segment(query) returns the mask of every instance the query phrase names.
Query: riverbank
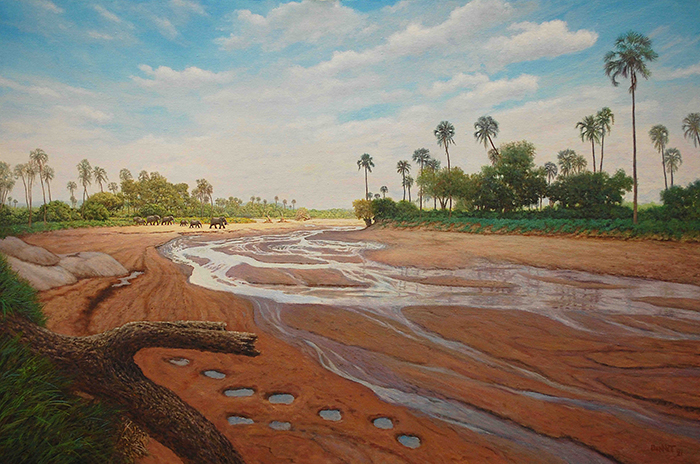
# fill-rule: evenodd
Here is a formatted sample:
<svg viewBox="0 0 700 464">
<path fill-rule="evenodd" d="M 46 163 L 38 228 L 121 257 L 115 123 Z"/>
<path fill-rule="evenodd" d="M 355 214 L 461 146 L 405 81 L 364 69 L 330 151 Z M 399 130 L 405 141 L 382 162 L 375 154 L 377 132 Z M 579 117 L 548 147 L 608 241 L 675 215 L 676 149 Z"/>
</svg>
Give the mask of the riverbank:
<svg viewBox="0 0 700 464">
<path fill-rule="evenodd" d="M 67 230 L 29 236 L 26 240 L 56 253 L 99 251 L 109 253 L 131 271 L 145 272 L 123 287 L 112 287 L 116 279 L 90 279 L 41 293 L 49 328 L 63 334 L 84 335 L 101 332 L 133 320 L 203 320 L 227 322 L 229 329 L 259 333 L 259 358 L 248 358 L 184 350 L 152 349 L 140 352 L 136 358 L 148 377 L 176 392 L 222 430 L 249 463 L 413 462 L 417 463 L 500 462 L 561 462 L 555 456 L 507 439 L 439 421 L 382 401 L 368 388 L 330 373 L 308 354 L 264 332 L 256 322 L 254 306 L 246 299 L 188 284 L 186 271 L 160 255 L 156 247 L 184 233 L 203 234 L 207 240 L 312 227 L 360 224 L 356 221 L 313 221 L 304 223 L 230 225 L 225 231 L 203 229 L 194 231 L 168 226 Z M 422 306 L 403 310 L 406 318 L 432 332 L 479 350 L 491 359 L 488 364 L 425 339 L 399 337 L 402 328 L 389 321 L 366 318 L 358 314 L 318 305 L 291 305 L 283 316 L 287 324 L 375 354 L 386 364 L 438 398 L 452 399 L 512 423 L 519 433 L 530 433 L 545 445 L 587 449 L 602 462 L 691 462 L 700 452 L 698 438 L 689 437 L 682 424 L 700 419 L 700 401 L 697 394 L 698 341 L 633 336 L 610 325 L 600 325 L 598 333 L 577 330 L 535 314 L 479 308 Z M 555 268 L 662 279 L 699 285 L 700 249 L 697 245 L 513 236 L 480 236 L 439 232 L 371 230 L 326 235 L 354 240 L 372 240 L 387 244 L 389 248 L 368 252 L 369 258 L 393 265 L 453 269 L 467 266 L 477 258 Z M 660 327 L 679 334 L 700 335 L 699 322 L 660 316 L 620 316 L 623 323 Z M 177 463 L 172 453 L 152 441 L 143 463 Z M 269 403 L 267 396 L 286 392 L 295 398 L 291 405 Z M 414 450 L 397 442 L 402 434 L 419 437 L 422 445 Z M 342 421 L 326 421 L 317 414 L 324 409 L 341 411 Z M 394 429 L 377 429 L 371 422 L 378 417 L 392 418 Z M 253 425 L 231 426 L 226 418 L 233 415 L 255 420 Z M 227 397 L 226 389 L 252 389 L 251 397 Z M 291 430 L 277 431 L 267 426 L 271 422 L 289 423 Z M 678 427 L 653 425 L 659 417 L 670 418 Z M 595 326 L 597 321 L 578 311 L 581 324 Z M 208 369 L 227 375 L 219 380 L 200 374 Z M 184 367 L 168 362 L 175 357 L 190 360 Z M 524 375 L 519 369 L 537 373 L 535 377 Z M 697 301 L 684 301 L 691 309 Z M 673 448 L 673 457 L 662 453 Z"/>
</svg>

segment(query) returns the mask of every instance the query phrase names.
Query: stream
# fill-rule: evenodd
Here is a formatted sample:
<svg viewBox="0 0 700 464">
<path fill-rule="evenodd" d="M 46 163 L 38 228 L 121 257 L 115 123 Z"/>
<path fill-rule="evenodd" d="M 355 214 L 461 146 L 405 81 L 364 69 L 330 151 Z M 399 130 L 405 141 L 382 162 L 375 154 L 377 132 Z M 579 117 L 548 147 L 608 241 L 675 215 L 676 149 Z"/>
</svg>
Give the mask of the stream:
<svg viewBox="0 0 700 464">
<path fill-rule="evenodd" d="M 183 236 L 161 247 L 160 251 L 172 261 L 192 267 L 190 282 L 207 288 L 232 292 L 253 301 L 256 312 L 256 322 L 261 328 L 306 351 L 331 372 L 370 388 L 384 401 L 405 406 L 442 421 L 486 435 L 494 435 L 526 447 L 548 453 L 570 463 L 605 463 L 614 462 L 600 453 L 572 440 L 551 438 L 444 395 L 437 395 L 413 383 L 381 363 L 381 357 L 364 348 L 350 346 L 285 324 L 282 315 L 288 305 L 301 304 L 327 305 L 342 311 L 351 311 L 385 327 L 397 330 L 383 321 L 389 320 L 401 327 L 400 335 L 419 341 L 428 341 L 472 360 L 545 383 L 563 393 L 561 397 L 500 386 L 508 392 L 548 402 L 569 404 L 573 407 L 606 412 L 622 418 L 700 441 L 700 424 L 638 407 L 622 407 L 581 391 L 577 387 L 558 383 L 518 364 L 495 358 L 475 348 L 428 331 L 406 318 L 400 309 L 410 306 L 459 305 L 482 308 L 525 311 L 545 316 L 580 331 L 594 331 L 572 316 L 582 312 L 606 324 L 597 324 L 595 330 L 607 325 L 632 334 L 666 340 L 699 340 L 700 336 L 676 331 L 653 324 L 629 326 L 608 318 L 617 315 L 645 315 L 700 322 L 700 312 L 655 306 L 636 300 L 646 296 L 700 299 L 700 287 L 652 280 L 601 275 L 569 270 L 550 270 L 515 264 L 477 261 L 466 268 L 455 270 L 427 270 L 394 267 L 366 259 L 363 252 L 382 248 L 377 242 L 326 240 L 317 229 L 308 229 L 279 234 L 204 241 L 195 236 Z M 502 283 L 494 286 L 454 287 L 416 282 L 420 279 L 445 277 Z M 251 271 L 280 271 L 292 276 L 292 282 L 249 284 Z M 342 282 L 337 286 L 308 286 L 301 282 L 316 271 L 330 272 Z M 415 368 L 437 375 L 460 375 L 440 368 L 415 364 Z M 587 400 L 568 398 L 567 393 L 573 396 L 586 396 Z M 581 286 L 562 284 L 577 281 Z"/>
</svg>

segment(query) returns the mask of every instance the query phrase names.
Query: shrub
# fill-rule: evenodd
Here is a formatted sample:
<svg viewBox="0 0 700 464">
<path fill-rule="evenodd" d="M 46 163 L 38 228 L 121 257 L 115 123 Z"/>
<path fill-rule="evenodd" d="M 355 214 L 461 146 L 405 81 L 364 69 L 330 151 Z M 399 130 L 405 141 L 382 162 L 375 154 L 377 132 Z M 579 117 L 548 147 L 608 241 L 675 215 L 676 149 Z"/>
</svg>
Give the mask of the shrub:
<svg viewBox="0 0 700 464">
<path fill-rule="evenodd" d="M 109 192 L 101 192 L 91 195 L 85 203 L 95 203 L 103 205 L 109 212 L 113 212 L 123 207 L 124 203 L 123 197 L 120 195 L 115 195 Z"/>
<path fill-rule="evenodd" d="M 47 204 L 40 207 L 37 216 L 39 218 L 43 218 L 44 213 L 44 209 L 46 209 L 46 219 L 50 222 L 56 222 L 76 220 L 80 220 L 80 215 L 78 212 L 62 201 L 54 200 Z"/>
<path fill-rule="evenodd" d="M 372 200 L 372 214 L 376 220 L 386 219 L 390 219 L 396 217 L 397 213 L 397 204 L 390 198 L 384 198 Z"/>
<path fill-rule="evenodd" d="M 303 207 L 296 210 L 295 219 L 295 220 L 299 221 L 303 221 L 311 219 L 311 217 L 307 209 Z"/>
<path fill-rule="evenodd" d="M 666 218 L 673 218 L 687 220 L 700 220 L 700 180 L 696 180 L 685 188 L 676 186 L 670 188 L 661 192 L 661 197 L 664 203 L 665 214 Z"/>
<path fill-rule="evenodd" d="M 572 208 L 598 210 L 605 216 L 604 212 L 608 206 L 621 205 L 625 191 L 629 192 L 632 188 L 633 181 L 631 177 L 627 176 L 623 170 L 619 170 L 611 177 L 605 172 L 594 173 L 587 171 L 579 174 L 561 177 L 558 181 L 549 186 L 548 193 L 550 199 L 558 202 L 565 208 Z"/>
<path fill-rule="evenodd" d="M 367 227 L 371 226 L 374 215 L 372 209 L 372 201 L 364 199 L 354 200 L 353 205 L 355 216 L 359 219 L 363 219 Z"/>
<path fill-rule="evenodd" d="M 163 217 L 169 215 L 166 209 L 157 204 L 147 204 L 139 209 L 138 216 L 145 217 L 153 215 L 157 215 Z"/>
<path fill-rule="evenodd" d="M 81 208 L 81 213 L 84 219 L 89 220 L 99 220 L 103 221 L 108 219 L 109 215 L 108 211 L 105 206 L 99 203 L 87 201 Z"/>
</svg>

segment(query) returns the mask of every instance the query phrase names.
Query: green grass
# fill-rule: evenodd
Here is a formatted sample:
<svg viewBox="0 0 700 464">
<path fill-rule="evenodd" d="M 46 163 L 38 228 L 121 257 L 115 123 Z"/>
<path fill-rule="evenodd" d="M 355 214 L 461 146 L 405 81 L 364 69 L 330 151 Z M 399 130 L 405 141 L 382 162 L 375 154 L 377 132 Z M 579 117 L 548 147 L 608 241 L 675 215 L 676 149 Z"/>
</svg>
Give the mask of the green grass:
<svg viewBox="0 0 700 464">
<path fill-rule="evenodd" d="M 35 323 L 42 326 L 46 323 L 46 318 L 43 313 L 39 304 L 36 292 L 29 284 L 24 281 L 19 279 L 16 273 L 10 269 L 4 256 L 0 253 L 0 307 L 2 318 L 0 324 L 5 316 L 14 314 L 23 316 Z"/>
<path fill-rule="evenodd" d="M 0 226 L 0 237 L 4 237 L 9 235 L 16 236 L 25 235 L 40 232 L 56 230 L 92 227 L 109 227 L 133 225 L 133 218 L 111 218 L 105 221 L 95 220 L 83 220 L 59 222 L 48 222 L 45 224 L 40 220 L 32 223 L 31 229 L 27 224 L 22 224 L 4 225 Z"/>
</svg>

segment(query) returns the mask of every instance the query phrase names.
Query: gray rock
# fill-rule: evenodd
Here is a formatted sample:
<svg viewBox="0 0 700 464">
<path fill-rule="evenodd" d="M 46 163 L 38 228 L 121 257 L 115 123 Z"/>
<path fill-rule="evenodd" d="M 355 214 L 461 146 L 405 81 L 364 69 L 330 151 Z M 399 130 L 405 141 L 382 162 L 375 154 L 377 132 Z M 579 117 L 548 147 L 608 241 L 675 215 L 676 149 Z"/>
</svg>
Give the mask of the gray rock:
<svg viewBox="0 0 700 464">
<path fill-rule="evenodd" d="M 56 287 L 73 284 L 77 282 L 77 278 L 61 266 L 45 266 L 23 261 L 12 256 L 7 256 L 8 265 L 21 277 L 28 281 L 31 286 L 40 291 L 46 290 Z"/>
<path fill-rule="evenodd" d="M 123 276 L 129 273 L 120 263 L 108 254 L 99 252 L 79 252 L 66 255 L 60 255 L 60 261 L 59 266 L 65 269 L 79 279 L 85 278 L 96 277 Z"/>
<path fill-rule="evenodd" d="M 58 264 L 60 260 L 58 256 L 41 247 L 30 245 L 15 237 L 9 236 L 4 239 L 0 239 L 0 251 L 6 255 L 14 257 L 22 261 L 44 266 L 53 266 Z"/>
</svg>

